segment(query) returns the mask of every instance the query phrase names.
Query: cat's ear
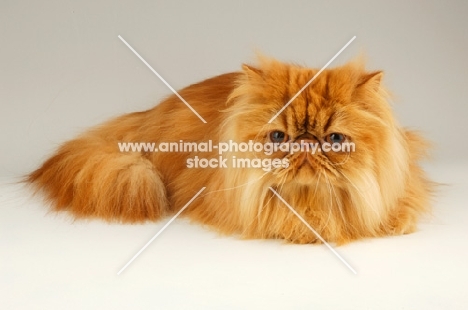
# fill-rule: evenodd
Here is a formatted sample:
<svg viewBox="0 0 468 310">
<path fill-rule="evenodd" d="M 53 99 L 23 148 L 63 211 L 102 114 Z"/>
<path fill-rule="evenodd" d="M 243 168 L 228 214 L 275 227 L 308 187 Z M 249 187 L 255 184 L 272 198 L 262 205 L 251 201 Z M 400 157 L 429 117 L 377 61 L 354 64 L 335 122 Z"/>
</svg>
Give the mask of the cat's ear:
<svg viewBox="0 0 468 310">
<path fill-rule="evenodd" d="M 383 72 L 381 71 L 374 71 L 376 72 L 368 73 L 362 75 L 360 80 L 358 86 L 362 86 L 364 85 L 371 88 L 376 91 L 379 90 L 382 78 L 383 78 Z"/>
<path fill-rule="evenodd" d="M 263 76 L 263 72 L 261 69 L 251 66 L 252 65 L 243 64 L 242 67 L 243 72 L 244 72 L 249 79 L 260 78 Z"/>
</svg>

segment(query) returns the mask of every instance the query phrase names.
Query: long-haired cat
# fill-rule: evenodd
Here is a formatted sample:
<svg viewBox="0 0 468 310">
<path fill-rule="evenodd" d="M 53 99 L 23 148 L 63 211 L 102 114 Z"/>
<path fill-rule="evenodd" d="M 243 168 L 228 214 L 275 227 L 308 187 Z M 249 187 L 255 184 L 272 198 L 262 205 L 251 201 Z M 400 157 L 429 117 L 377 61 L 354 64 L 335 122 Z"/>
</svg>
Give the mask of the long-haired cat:
<svg viewBox="0 0 468 310">
<path fill-rule="evenodd" d="M 261 57 L 258 66 L 243 65 L 241 72 L 220 75 L 182 89 L 179 93 L 207 122 L 202 121 L 175 96 L 171 96 L 150 110 L 126 114 L 96 127 L 65 143 L 42 166 L 27 177 L 53 206 L 54 210 L 68 210 L 77 218 L 95 218 L 126 223 L 154 221 L 178 211 L 202 188 L 207 187 L 182 214 L 198 222 L 211 226 L 223 233 L 249 238 L 276 238 L 298 243 L 314 243 L 318 238 L 285 205 L 269 188 L 274 190 L 300 214 L 325 240 L 340 244 L 361 238 L 412 233 L 420 215 L 428 211 L 432 184 L 417 163 L 426 154 L 426 143 L 414 132 L 403 129 L 395 120 L 388 102 L 387 93 L 381 85 L 382 72 L 368 72 L 357 62 L 324 71 L 307 87 L 275 118 L 269 122 L 285 105 L 318 71 Z M 268 155 L 264 152 L 229 150 L 222 155 L 228 165 L 215 168 L 188 167 L 189 158 L 219 158 L 219 152 L 182 151 L 176 152 L 120 152 L 119 142 L 181 143 L 181 141 L 206 142 L 211 140 L 213 145 L 227 141 L 284 144 L 292 143 L 317 144 L 321 149 L 325 144 L 351 142 L 356 146 L 353 151 L 290 152 L 279 149 Z M 245 159 L 280 159 L 283 164 L 268 168 L 234 167 L 233 160 L 241 157 Z"/>
</svg>

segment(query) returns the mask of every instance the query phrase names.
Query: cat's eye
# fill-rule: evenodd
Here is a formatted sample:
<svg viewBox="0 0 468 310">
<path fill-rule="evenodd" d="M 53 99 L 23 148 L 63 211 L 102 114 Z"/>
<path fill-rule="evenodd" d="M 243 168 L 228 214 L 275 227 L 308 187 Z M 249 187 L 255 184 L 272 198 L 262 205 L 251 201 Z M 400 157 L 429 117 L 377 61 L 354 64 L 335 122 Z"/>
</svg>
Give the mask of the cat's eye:
<svg viewBox="0 0 468 310">
<path fill-rule="evenodd" d="M 282 143 L 287 141 L 288 139 L 288 135 L 285 133 L 281 131 L 276 130 L 271 132 L 270 131 L 269 136 L 270 140 L 274 143 Z"/>
<path fill-rule="evenodd" d="M 343 143 L 346 138 L 343 134 L 339 133 L 331 133 L 326 137 L 326 141 L 332 144 L 337 143 Z"/>
</svg>

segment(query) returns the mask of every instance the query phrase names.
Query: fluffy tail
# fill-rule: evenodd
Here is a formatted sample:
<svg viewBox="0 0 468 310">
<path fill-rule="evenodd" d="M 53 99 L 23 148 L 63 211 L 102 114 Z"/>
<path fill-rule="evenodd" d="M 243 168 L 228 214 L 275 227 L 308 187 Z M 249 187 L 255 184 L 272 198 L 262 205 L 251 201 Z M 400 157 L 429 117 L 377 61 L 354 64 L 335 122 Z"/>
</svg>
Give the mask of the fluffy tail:
<svg viewBox="0 0 468 310">
<path fill-rule="evenodd" d="M 26 181 L 33 184 L 40 191 L 44 192 L 46 198 L 52 205 L 54 210 L 68 210 L 78 218 L 86 218 L 97 217 L 108 221 L 127 222 L 131 223 L 158 219 L 164 214 L 168 206 L 165 187 L 158 172 L 149 160 L 140 153 L 120 153 L 117 143 L 111 143 L 92 134 L 88 134 L 65 144 L 49 159 L 38 169 L 27 176 Z"/>
</svg>

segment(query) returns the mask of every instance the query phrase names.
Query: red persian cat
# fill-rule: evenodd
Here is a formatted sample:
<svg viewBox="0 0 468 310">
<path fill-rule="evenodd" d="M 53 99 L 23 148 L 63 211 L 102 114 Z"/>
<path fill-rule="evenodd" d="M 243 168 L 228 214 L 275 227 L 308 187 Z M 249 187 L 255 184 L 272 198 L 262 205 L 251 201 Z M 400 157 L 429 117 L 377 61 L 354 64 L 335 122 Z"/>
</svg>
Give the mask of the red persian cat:
<svg viewBox="0 0 468 310">
<path fill-rule="evenodd" d="M 150 110 L 126 114 L 96 127 L 65 143 L 42 166 L 27 177 L 27 181 L 43 192 L 55 210 L 67 210 L 77 218 L 98 218 L 125 223 L 155 221 L 179 211 L 202 187 L 207 188 L 181 213 L 193 220 L 212 227 L 225 234 L 233 234 L 246 238 L 276 238 L 298 243 L 312 243 L 320 240 L 284 203 L 271 189 L 275 190 L 287 203 L 327 241 L 341 244 L 361 238 L 404 234 L 414 232 L 419 217 L 429 210 L 429 199 L 432 186 L 417 162 L 426 155 L 426 142 L 415 133 L 402 128 L 394 118 L 385 90 L 381 85 L 382 72 L 366 72 L 361 64 L 354 62 L 332 69 L 325 70 L 282 111 L 283 107 L 306 85 L 318 70 L 261 58 L 257 66 L 244 65 L 241 71 L 220 75 L 182 89 L 179 93 L 207 123 L 202 122 L 177 96 L 171 96 Z M 123 143 L 143 143 L 156 145 L 155 149 L 121 151 Z M 302 148 L 293 152 L 285 147 L 294 143 L 318 147 L 314 152 Z M 251 147 L 273 145 L 268 152 Z M 344 150 L 338 147 L 345 143 L 355 147 Z M 223 143 L 230 148 L 219 151 Z M 206 147 L 196 149 L 197 143 Z M 190 142 L 190 149 L 182 146 Z"/>
</svg>

